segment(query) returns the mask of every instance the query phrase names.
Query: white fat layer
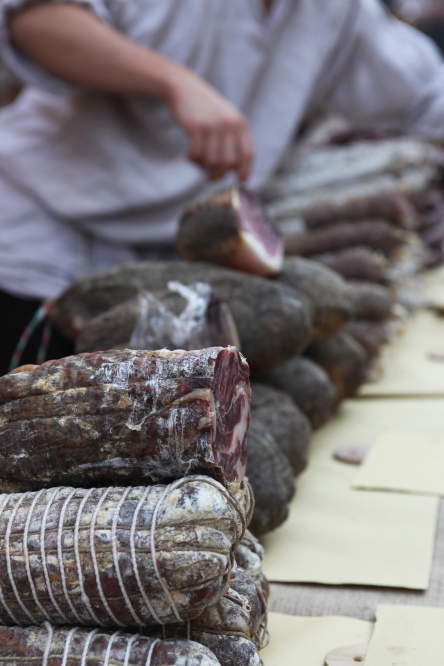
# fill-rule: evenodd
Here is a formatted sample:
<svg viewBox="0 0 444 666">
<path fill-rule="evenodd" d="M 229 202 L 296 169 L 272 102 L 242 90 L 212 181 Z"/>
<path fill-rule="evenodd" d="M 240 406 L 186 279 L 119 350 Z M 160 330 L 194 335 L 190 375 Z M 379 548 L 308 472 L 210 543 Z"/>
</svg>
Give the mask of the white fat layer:
<svg viewBox="0 0 444 666">
<path fill-rule="evenodd" d="M 265 274 L 277 273 L 282 269 L 284 257 L 284 247 L 283 242 L 279 243 L 275 252 L 270 254 L 263 243 L 252 233 L 248 231 L 241 231 L 240 234 L 242 241 L 238 254 L 242 256 L 247 267 L 256 268 Z"/>
</svg>

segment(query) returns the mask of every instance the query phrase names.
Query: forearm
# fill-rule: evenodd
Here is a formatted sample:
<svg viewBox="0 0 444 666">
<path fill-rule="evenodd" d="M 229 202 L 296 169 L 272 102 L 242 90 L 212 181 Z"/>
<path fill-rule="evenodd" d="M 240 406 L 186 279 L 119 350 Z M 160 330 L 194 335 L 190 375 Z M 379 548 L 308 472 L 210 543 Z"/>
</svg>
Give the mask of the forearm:
<svg viewBox="0 0 444 666">
<path fill-rule="evenodd" d="M 157 53 L 132 41 L 103 22 L 86 9 L 74 4 L 50 4 L 33 5 L 10 18 L 11 39 L 15 46 L 36 63 L 53 74 L 71 83 L 103 92 L 128 95 L 139 94 L 167 98 L 177 78 L 185 68 Z"/>
<path fill-rule="evenodd" d="M 122 95 L 145 95 L 159 97 L 167 103 L 178 123 L 190 139 L 189 159 L 205 169 L 211 178 L 219 178 L 232 169 L 236 170 L 241 181 L 247 178 L 254 155 L 252 143 L 245 117 L 215 89 L 185 66 L 131 40 L 93 15 L 89 10 L 74 4 L 53 2 L 31 6 L 11 16 L 9 25 L 11 40 L 16 48 L 41 67 L 57 77 L 78 86 L 101 92 Z"/>
</svg>

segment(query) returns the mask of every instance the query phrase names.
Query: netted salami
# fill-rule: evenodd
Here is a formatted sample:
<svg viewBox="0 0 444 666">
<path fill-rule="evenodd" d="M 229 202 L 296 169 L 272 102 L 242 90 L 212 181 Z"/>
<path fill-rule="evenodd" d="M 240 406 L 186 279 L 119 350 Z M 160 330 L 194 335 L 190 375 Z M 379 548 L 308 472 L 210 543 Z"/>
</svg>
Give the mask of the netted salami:
<svg viewBox="0 0 444 666">
<path fill-rule="evenodd" d="M 242 538 L 253 507 L 251 488 L 245 479 L 232 494 L 210 477 L 187 477 L 168 486 L 160 485 L 134 488 L 80 489 L 65 488 L 45 489 L 38 492 L 0 496 L 0 621 L 4 624 L 38 625 L 46 620 L 55 623 L 124 627 L 171 623 L 191 620 L 199 615 L 205 607 L 216 602 L 228 590 L 234 559 L 234 551 Z"/>
<path fill-rule="evenodd" d="M 199 617 L 192 621 L 189 629 L 184 625 L 173 624 L 166 627 L 166 637 L 182 638 L 186 637 L 188 631 L 190 638 L 206 646 L 213 651 L 222 666 L 256 666 L 261 662 L 258 653 L 268 642 L 267 619 L 267 610 L 265 598 L 261 590 L 247 573 L 242 568 L 238 568 L 234 571 L 231 581 L 229 590 L 216 604 L 208 606 Z M 150 635 L 161 637 L 161 631 L 157 628 L 154 632 L 150 631 Z"/>
<path fill-rule="evenodd" d="M 262 570 L 262 562 L 265 553 L 264 549 L 257 538 L 247 529 L 244 536 L 235 553 L 235 558 L 238 566 L 243 568 L 256 583 L 262 591 L 266 600 L 268 600 L 270 593 L 269 583 Z"/>
<path fill-rule="evenodd" d="M 56 485 L 95 486 L 156 481 L 181 477 L 187 474 L 205 473 L 225 484 L 241 480 L 245 474 L 247 453 L 246 441 L 249 419 L 249 367 L 236 347 L 214 348 L 190 352 L 161 350 L 156 352 L 123 350 L 72 356 L 0 378 L 0 488 L 9 491 L 32 490 Z"/>
<path fill-rule="evenodd" d="M 219 662 L 211 651 L 198 643 L 184 640 L 169 640 L 163 641 L 134 634 L 125 634 L 94 629 L 63 627 L 53 627 L 47 622 L 45 626 L 24 628 L 16 627 L 0 627 L 0 662 L 12 666 L 23 666 L 31 664 L 39 666 L 179 666 L 218 666 Z"/>
</svg>

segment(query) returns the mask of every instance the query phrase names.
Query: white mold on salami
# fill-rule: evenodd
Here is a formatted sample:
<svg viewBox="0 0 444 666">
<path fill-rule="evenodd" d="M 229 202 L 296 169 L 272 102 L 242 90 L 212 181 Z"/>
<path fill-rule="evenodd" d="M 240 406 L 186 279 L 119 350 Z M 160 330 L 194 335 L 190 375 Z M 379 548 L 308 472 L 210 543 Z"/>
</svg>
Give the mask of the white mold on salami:
<svg viewBox="0 0 444 666">
<path fill-rule="evenodd" d="M 6 625 L 38 625 L 44 622 L 118 628 L 137 626 L 141 627 L 187 621 L 199 616 L 206 606 L 216 603 L 229 587 L 234 560 L 234 551 L 242 538 L 253 507 L 252 492 L 245 479 L 234 495 L 209 477 L 189 477 L 165 486 L 90 489 L 56 488 L 32 493 L 0 495 L 0 623 Z"/>
</svg>

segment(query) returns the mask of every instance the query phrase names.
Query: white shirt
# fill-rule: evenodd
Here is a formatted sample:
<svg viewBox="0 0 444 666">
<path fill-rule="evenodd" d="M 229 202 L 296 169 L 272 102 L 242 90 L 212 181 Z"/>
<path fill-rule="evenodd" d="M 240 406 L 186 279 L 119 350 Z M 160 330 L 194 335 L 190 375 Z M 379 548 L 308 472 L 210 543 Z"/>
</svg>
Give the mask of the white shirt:
<svg viewBox="0 0 444 666">
<path fill-rule="evenodd" d="M 144 255 L 149 248 L 172 243 L 181 211 L 190 201 L 213 190 L 202 171 L 186 160 L 187 138 L 164 103 L 150 98 L 109 96 L 74 89 L 43 70 L 14 49 L 8 38 L 7 12 L 25 4 L 28 0 L 0 0 L 0 45 L 3 60 L 28 86 L 15 103 L 0 111 L 0 288 L 15 294 L 51 299 L 79 277 Z M 74 0 L 88 5 L 94 13 L 131 38 L 191 67 L 248 116 L 257 155 L 249 185 L 260 189 L 279 163 L 308 108 L 320 105 L 342 113 L 357 123 L 406 130 L 438 139 L 444 139 L 444 69 L 436 48 L 427 38 L 389 16 L 377 0 L 275 0 L 269 15 L 264 11 L 262 0 Z M 230 176 L 216 186 L 221 188 L 231 182 Z"/>
</svg>

